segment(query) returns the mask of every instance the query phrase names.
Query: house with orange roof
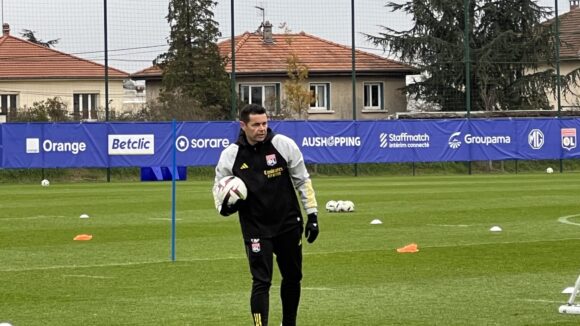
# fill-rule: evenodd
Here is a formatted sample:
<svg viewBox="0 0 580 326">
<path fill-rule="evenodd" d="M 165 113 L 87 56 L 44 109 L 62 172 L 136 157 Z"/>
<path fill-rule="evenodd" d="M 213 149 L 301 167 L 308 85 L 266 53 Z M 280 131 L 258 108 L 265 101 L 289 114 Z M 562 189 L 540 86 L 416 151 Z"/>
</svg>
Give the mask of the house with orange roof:
<svg viewBox="0 0 580 326">
<path fill-rule="evenodd" d="M 263 32 L 245 33 L 235 37 L 235 69 L 236 89 L 238 97 L 243 102 L 260 104 L 273 112 L 278 110 L 284 105 L 286 96 L 283 85 L 288 81 L 288 60 L 293 54 L 308 70 L 308 79 L 303 81 L 304 85 L 311 92 L 311 102 L 308 111 L 308 119 L 316 120 L 337 119 L 353 119 L 352 84 L 352 48 L 303 32 L 295 33 L 273 34 L 271 24 L 266 22 Z M 355 50 L 357 119 L 384 119 L 406 110 L 407 104 L 406 96 L 398 90 L 405 86 L 406 76 L 418 73 L 413 67 L 367 52 Z M 132 74 L 132 79 L 145 80 L 148 100 L 153 102 L 158 96 L 161 88 L 162 72 L 159 67 L 153 66 Z M 226 59 L 226 71 L 231 74 L 232 70 L 231 39 L 218 43 L 221 55 Z"/>
<path fill-rule="evenodd" d="M 33 43 L 10 35 L 10 28 L 8 24 L 3 24 L 0 44 L 0 121 L 6 121 L 6 116 L 10 110 L 19 110 L 32 107 L 34 102 L 39 102 L 50 98 L 59 97 L 73 116 L 86 120 L 103 119 L 105 104 L 105 69 L 103 65 Z M 124 93 L 123 80 L 128 78 L 129 74 L 120 70 L 109 67 L 108 71 L 109 79 L 109 107 L 111 111 L 122 109 Z"/>
<path fill-rule="evenodd" d="M 570 0 L 570 11 L 558 16 L 559 20 L 559 27 L 561 45 L 560 46 L 560 73 L 564 75 L 569 73 L 574 70 L 580 68 L 580 0 Z M 572 88 L 572 93 L 561 94 L 561 105 L 563 110 L 580 110 L 580 85 Z M 551 106 L 557 109 L 557 97 L 555 96 L 549 99 Z M 549 25 L 555 24 L 555 19 L 552 19 L 545 23 Z"/>
<path fill-rule="evenodd" d="M 560 48 L 560 69 L 562 74 L 566 74 L 572 71 L 572 70 L 580 68 L 580 0 L 570 0 L 570 10 L 569 12 L 559 16 L 560 36 L 562 44 Z M 580 86 L 576 86 L 573 90 L 574 94 L 570 94 L 561 99 L 563 109 L 580 109 Z"/>
</svg>

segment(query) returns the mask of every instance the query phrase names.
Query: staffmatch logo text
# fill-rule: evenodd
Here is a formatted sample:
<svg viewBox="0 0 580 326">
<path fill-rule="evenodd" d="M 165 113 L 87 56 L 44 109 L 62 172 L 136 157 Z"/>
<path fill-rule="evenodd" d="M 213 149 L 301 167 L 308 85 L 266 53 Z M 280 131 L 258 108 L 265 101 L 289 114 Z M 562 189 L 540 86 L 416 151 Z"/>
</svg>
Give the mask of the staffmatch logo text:
<svg viewBox="0 0 580 326">
<path fill-rule="evenodd" d="M 154 134 L 144 134 L 140 135 L 136 134 L 132 135 L 115 134 L 111 135 L 108 135 L 108 155 L 152 155 L 155 153 L 154 138 Z"/>
</svg>

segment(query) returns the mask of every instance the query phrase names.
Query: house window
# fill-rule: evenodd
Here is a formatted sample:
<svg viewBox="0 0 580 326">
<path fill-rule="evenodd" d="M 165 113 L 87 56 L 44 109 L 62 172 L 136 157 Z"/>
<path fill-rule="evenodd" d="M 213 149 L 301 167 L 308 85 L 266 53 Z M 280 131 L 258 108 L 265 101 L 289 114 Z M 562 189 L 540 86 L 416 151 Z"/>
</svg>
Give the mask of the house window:
<svg viewBox="0 0 580 326">
<path fill-rule="evenodd" d="M 84 94 L 80 93 L 73 95 L 73 111 L 75 118 L 82 119 L 97 119 L 97 94 L 89 93 Z"/>
<path fill-rule="evenodd" d="M 310 108 L 313 109 L 319 109 L 328 110 L 330 109 L 329 102 L 330 102 L 329 93 L 330 83 L 310 83 L 310 90 L 311 95 Z"/>
<path fill-rule="evenodd" d="M 243 103 L 250 104 L 258 104 L 262 106 L 269 111 L 279 111 L 280 86 L 277 82 L 273 84 L 255 85 L 240 85 L 240 97 Z"/>
<path fill-rule="evenodd" d="M 17 106 L 17 95 L 15 94 L 0 94 L 0 114 L 3 115 L 7 115 L 10 110 L 15 110 Z"/>
<path fill-rule="evenodd" d="M 382 110 L 384 109 L 383 100 L 383 84 L 379 82 L 372 82 L 368 83 L 364 83 L 364 109 Z"/>
</svg>

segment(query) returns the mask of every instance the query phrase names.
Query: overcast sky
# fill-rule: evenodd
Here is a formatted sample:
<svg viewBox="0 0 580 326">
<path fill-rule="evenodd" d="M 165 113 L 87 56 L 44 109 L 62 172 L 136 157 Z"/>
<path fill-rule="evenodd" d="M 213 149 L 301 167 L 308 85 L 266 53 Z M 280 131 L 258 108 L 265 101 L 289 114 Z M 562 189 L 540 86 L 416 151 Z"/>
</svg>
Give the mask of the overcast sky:
<svg viewBox="0 0 580 326">
<path fill-rule="evenodd" d="M 104 56 L 104 0 L 1 0 L 2 22 L 10 24 L 12 35 L 19 37 L 23 29 L 33 30 L 38 38 L 44 40 L 61 39 L 54 49 L 102 63 Z M 107 0 L 109 65 L 131 73 L 150 66 L 154 58 L 167 49 L 168 24 L 165 18 L 167 14 L 168 0 Z M 349 46 L 351 45 L 351 0 L 345 0 L 261 0 L 235 0 L 234 10 L 235 34 L 256 30 L 264 18 L 273 24 L 275 32 L 284 32 L 277 27 L 284 23 L 294 32 L 302 31 Z M 385 6 L 387 0 L 355 0 L 355 40 L 358 49 L 382 55 L 382 50 L 373 48 L 362 34 L 376 34 L 381 30 L 380 25 L 396 29 L 403 29 L 410 26 L 410 19 L 399 13 L 391 13 Z M 231 36 L 231 1 L 219 1 L 214 10 L 215 18 L 218 22 L 224 39 Z M 563 13 L 569 11 L 569 0 L 556 0 L 552 1 L 540 0 L 542 5 L 554 8 L 554 1 L 558 1 L 559 12 Z M 255 7 L 264 8 L 263 12 Z"/>
</svg>

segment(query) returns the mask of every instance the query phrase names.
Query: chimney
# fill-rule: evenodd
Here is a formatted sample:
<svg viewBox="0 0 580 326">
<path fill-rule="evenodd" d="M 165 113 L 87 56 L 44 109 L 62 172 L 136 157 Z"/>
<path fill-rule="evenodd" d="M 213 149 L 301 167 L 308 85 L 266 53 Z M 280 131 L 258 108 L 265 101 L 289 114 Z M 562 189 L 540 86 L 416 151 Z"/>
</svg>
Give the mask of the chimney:
<svg viewBox="0 0 580 326">
<path fill-rule="evenodd" d="M 570 0 L 570 11 L 577 9 L 580 7 L 580 0 Z"/>
<path fill-rule="evenodd" d="M 10 32 L 10 27 L 8 23 L 4 23 L 2 26 L 3 37 L 4 36 L 9 36 Z"/>
<path fill-rule="evenodd" d="M 272 24 L 268 21 L 266 21 L 263 26 L 263 42 L 267 44 L 271 44 L 273 43 L 272 28 Z"/>
</svg>

